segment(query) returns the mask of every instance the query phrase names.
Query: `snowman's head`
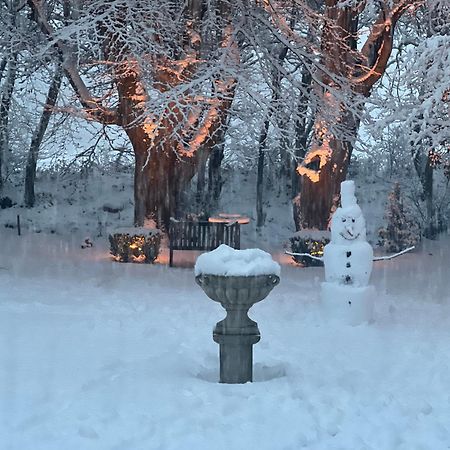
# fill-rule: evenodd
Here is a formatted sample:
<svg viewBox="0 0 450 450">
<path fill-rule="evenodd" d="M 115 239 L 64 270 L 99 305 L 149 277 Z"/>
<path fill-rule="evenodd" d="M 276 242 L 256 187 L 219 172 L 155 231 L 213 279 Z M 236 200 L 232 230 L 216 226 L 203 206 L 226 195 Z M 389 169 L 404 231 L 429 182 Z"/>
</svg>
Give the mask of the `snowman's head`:
<svg viewBox="0 0 450 450">
<path fill-rule="evenodd" d="M 333 242 L 337 244 L 344 244 L 350 241 L 366 241 L 366 233 L 365 220 L 359 207 L 356 204 L 355 207 L 349 208 L 338 208 L 334 214 L 331 223 L 331 237 Z"/>
<path fill-rule="evenodd" d="M 331 225 L 331 234 L 332 242 L 336 244 L 348 244 L 357 241 L 366 241 L 366 233 L 365 220 L 361 210 L 356 201 L 356 197 L 354 195 L 354 181 L 346 181 L 341 184 L 341 199 L 342 207 L 337 209 L 332 218 Z"/>
</svg>

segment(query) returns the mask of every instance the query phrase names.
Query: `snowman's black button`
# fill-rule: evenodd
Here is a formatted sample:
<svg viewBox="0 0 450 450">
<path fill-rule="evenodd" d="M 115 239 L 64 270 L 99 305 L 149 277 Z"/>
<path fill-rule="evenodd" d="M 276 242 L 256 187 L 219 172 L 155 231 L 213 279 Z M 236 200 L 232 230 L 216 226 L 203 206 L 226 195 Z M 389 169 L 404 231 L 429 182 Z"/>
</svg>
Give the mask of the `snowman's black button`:
<svg viewBox="0 0 450 450">
<path fill-rule="evenodd" d="M 346 264 L 347 269 L 348 268 L 352 267 L 351 266 L 351 265 L 348 261 Z"/>
<path fill-rule="evenodd" d="M 347 258 L 351 256 L 351 251 L 347 251 L 346 254 Z"/>
</svg>

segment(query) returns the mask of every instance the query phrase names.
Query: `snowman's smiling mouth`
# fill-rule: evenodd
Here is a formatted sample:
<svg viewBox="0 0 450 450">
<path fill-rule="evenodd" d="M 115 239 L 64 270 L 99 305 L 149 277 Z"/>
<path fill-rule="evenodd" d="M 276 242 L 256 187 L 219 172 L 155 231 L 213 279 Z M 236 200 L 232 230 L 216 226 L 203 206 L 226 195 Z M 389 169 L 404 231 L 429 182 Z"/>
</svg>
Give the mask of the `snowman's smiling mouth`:
<svg viewBox="0 0 450 450">
<path fill-rule="evenodd" d="M 360 234 L 361 233 L 358 233 L 355 235 L 351 232 L 347 230 L 348 231 L 342 232 L 340 234 L 344 239 L 349 240 L 354 240 L 358 238 Z"/>
</svg>

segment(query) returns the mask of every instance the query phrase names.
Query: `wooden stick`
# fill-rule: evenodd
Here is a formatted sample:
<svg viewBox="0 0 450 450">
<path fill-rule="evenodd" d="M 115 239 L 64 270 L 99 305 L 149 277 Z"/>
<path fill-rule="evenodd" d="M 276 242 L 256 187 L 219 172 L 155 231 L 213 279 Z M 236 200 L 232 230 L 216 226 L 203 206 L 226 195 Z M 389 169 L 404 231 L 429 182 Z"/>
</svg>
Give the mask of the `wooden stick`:
<svg viewBox="0 0 450 450">
<path fill-rule="evenodd" d="M 18 236 L 21 236 L 21 228 L 20 219 L 20 215 L 17 215 L 17 226 Z"/>
<path fill-rule="evenodd" d="M 397 257 L 402 255 L 414 249 L 415 247 L 416 246 L 412 246 L 397 253 L 392 255 L 373 258 L 373 261 L 390 260 Z M 315 260 L 322 261 L 323 261 L 323 258 L 314 256 L 307 253 L 296 253 L 285 251 L 285 255 L 286 254 L 293 256 L 305 256 Z"/>
<path fill-rule="evenodd" d="M 395 258 L 408 252 L 414 249 L 415 247 L 416 246 L 412 246 L 397 253 L 392 255 L 387 256 L 377 257 L 373 258 L 373 261 L 388 260 Z"/>
<path fill-rule="evenodd" d="M 285 255 L 286 254 L 293 256 L 306 256 L 312 259 L 320 261 L 323 261 L 323 259 L 322 257 L 318 257 L 311 255 L 307 253 L 296 253 L 285 251 Z"/>
</svg>

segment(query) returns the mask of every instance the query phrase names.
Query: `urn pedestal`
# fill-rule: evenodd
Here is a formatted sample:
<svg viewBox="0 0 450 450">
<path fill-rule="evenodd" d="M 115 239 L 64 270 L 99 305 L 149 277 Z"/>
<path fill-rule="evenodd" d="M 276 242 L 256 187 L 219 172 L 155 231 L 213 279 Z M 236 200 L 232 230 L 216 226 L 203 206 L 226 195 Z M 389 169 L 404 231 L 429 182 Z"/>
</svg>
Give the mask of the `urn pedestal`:
<svg viewBox="0 0 450 450">
<path fill-rule="evenodd" d="M 216 324 L 213 333 L 213 340 L 220 345 L 220 383 L 245 383 L 252 380 L 253 352 L 252 346 L 260 340 L 260 333 L 256 322 L 248 318 L 248 312 L 252 305 L 264 299 L 279 282 L 279 277 L 273 274 L 265 275 L 241 276 L 232 276 L 201 274 L 196 277 L 196 281 L 202 288 L 208 297 L 219 303 L 225 308 L 227 315 L 224 319 Z"/>
</svg>

